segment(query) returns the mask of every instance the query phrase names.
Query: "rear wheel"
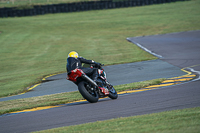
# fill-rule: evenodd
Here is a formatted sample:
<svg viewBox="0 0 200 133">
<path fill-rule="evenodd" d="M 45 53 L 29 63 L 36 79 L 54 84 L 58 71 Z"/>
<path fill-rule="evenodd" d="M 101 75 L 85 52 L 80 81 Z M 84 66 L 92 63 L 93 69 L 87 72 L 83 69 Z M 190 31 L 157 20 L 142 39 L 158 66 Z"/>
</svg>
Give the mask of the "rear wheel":
<svg viewBox="0 0 200 133">
<path fill-rule="evenodd" d="M 116 91 L 112 85 L 109 89 L 109 93 L 108 97 L 110 97 L 112 99 L 117 99 L 118 97 L 118 95 Z"/>
<path fill-rule="evenodd" d="M 91 87 L 90 88 L 89 84 L 86 82 L 83 81 L 79 83 L 78 86 L 79 91 L 84 98 L 88 101 L 92 103 L 94 103 L 98 101 L 99 97 L 96 91 Z"/>
</svg>

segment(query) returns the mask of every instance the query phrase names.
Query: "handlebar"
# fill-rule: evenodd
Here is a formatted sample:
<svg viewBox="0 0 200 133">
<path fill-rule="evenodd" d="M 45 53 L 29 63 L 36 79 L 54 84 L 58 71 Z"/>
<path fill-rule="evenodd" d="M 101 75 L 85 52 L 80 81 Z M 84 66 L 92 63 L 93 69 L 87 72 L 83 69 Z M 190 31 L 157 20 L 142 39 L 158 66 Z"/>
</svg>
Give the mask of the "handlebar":
<svg viewBox="0 0 200 133">
<path fill-rule="evenodd" d="M 82 66 L 86 68 L 90 67 L 97 68 L 101 69 L 103 65 L 104 67 L 104 64 L 98 63 L 100 64 L 95 63 L 93 64 L 85 64 Z"/>
<path fill-rule="evenodd" d="M 103 64 L 100 63 L 96 64 L 92 64 L 90 65 L 94 68 L 98 68 L 101 69 L 103 65 L 104 67 L 104 64 Z"/>
</svg>

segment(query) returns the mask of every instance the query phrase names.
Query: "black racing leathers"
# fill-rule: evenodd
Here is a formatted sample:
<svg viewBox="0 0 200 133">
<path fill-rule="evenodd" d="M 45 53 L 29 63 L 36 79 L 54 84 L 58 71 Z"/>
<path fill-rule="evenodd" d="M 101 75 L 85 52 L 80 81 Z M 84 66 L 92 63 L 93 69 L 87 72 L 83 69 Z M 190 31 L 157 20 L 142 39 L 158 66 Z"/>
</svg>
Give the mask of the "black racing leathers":
<svg viewBox="0 0 200 133">
<path fill-rule="evenodd" d="M 78 68 L 82 70 L 83 70 L 84 73 L 89 76 L 92 76 L 92 79 L 95 80 L 97 79 L 98 73 L 98 69 L 94 68 L 88 68 L 82 67 L 82 63 L 91 64 L 95 64 L 97 63 L 92 60 L 88 60 L 82 57 L 75 58 L 71 57 L 68 57 L 67 60 L 67 67 L 66 65 L 67 72 L 71 72 L 70 71 L 75 69 Z"/>
</svg>

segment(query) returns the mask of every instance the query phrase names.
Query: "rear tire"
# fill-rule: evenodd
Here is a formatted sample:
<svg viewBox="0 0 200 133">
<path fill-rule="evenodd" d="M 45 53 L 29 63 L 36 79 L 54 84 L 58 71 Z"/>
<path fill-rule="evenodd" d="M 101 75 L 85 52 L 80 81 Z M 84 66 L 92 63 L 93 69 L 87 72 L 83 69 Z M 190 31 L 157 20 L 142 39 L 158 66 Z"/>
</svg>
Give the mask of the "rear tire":
<svg viewBox="0 0 200 133">
<path fill-rule="evenodd" d="M 78 84 L 78 89 L 81 94 L 85 99 L 91 103 L 94 103 L 98 101 L 99 97 L 96 91 L 91 89 L 90 87 L 87 87 L 88 83 L 83 81 Z"/>
<path fill-rule="evenodd" d="M 110 97 L 112 99 L 117 99 L 118 97 L 118 95 L 116 91 L 112 85 L 112 88 L 109 89 L 109 93 L 108 97 Z"/>
</svg>

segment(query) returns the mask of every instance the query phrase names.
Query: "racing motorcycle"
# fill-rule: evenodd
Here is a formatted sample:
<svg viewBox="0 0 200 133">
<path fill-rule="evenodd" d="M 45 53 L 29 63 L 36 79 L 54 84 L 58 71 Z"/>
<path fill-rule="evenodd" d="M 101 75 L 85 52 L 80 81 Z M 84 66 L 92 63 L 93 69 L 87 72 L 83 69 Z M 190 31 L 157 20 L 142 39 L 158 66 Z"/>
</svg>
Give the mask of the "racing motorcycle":
<svg viewBox="0 0 200 133">
<path fill-rule="evenodd" d="M 95 81 L 91 79 L 92 78 L 88 76 L 80 69 L 75 69 L 67 73 L 67 79 L 75 83 L 78 87 L 79 92 L 80 92 L 83 97 L 84 98 L 88 101 L 92 103 L 93 103 L 97 102 L 99 98 L 107 97 L 107 96 L 112 99 L 117 99 L 118 97 L 118 95 L 116 91 L 112 85 L 108 82 L 106 78 L 106 74 L 103 68 L 101 67 L 104 65 L 100 64 L 101 65 L 89 64 L 91 65 L 87 64 L 92 68 L 98 68 L 98 77 L 96 83 Z"/>
</svg>

